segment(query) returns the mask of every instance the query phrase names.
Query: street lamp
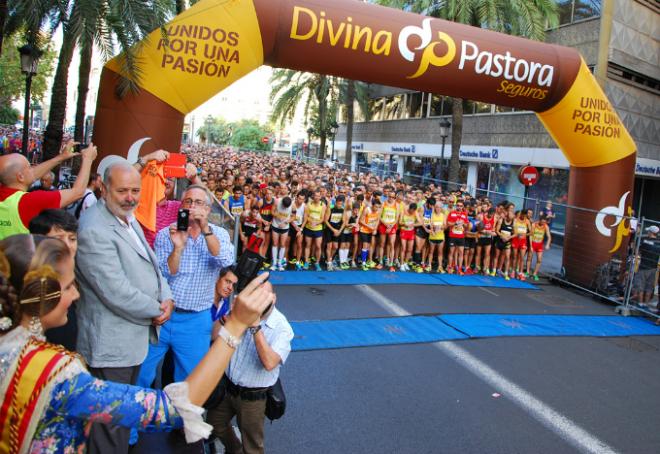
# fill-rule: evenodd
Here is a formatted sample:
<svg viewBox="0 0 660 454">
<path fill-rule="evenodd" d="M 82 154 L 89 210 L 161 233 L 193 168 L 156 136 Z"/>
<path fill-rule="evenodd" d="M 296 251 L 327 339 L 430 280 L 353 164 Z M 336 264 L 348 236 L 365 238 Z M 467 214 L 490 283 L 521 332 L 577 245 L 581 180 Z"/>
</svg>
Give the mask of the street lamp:
<svg viewBox="0 0 660 454">
<path fill-rule="evenodd" d="M 440 182 L 440 187 L 442 187 L 443 166 L 444 162 L 444 155 L 445 143 L 446 139 L 449 135 L 449 131 L 451 127 L 451 123 L 444 117 L 439 123 L 440 131 L 440 135 L 442 139 L 441 157 L 440 166 L 440 174 L 438 179 Z"/>
<path fill-rule="evenodd" d="M 334 120 L 330 125 L 330 130 L 332 141 L 332 146 L 331 159 L 334 163 L 335 159 L 335 137 L 337 132 L 339 128 L 339 126 Z"/>
<path fill-rule="evenodd" d="M 43 52 L 37 48 L 29 44 L 26 44 L 18 49 L 20 56 L 22 73 L 26 75 L 26 84 L 25 99 L 23 132 L 22 151 L 23 155 L 27 156 L 29 136 L 30 118 L 30 101 L 32 77 L 37 74 L 38 61 Z"/>
</svg>

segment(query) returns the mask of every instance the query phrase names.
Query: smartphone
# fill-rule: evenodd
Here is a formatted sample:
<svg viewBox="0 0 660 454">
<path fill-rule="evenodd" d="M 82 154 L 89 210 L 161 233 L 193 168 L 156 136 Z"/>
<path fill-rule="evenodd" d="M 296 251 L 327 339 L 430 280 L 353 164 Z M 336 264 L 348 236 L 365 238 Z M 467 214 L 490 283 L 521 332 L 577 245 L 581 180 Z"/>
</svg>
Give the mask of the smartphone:
<svg viewBox="0 0 660 454">
<path fill-rule="evenodd" d="M 177 222 L 177 230 L 180 231 L 187 231 L 189 226 L 189 217 L 190 211 L 187 209 L 179 209 L 178 211 Z"/>
<path fill-rule="evenodd" d="M 81 151 L 82 150 L 87 148 L 89 144 L 81 143 L 79 144 L 74 145 L 74 149 L 72 150 L 76 153 L 80 153 Z"/>
</svg>

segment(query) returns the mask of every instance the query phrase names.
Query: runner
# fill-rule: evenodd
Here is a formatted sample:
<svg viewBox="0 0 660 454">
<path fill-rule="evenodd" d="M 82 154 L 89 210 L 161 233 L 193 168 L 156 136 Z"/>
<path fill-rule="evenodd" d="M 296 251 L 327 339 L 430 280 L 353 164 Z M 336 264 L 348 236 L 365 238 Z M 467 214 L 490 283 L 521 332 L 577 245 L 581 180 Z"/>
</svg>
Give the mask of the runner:
<svg viewBox="0 0 660 454">
<path fill-rule="evenodd" d="M 286 241 L 286 251 L 289 252 L 289 246 L 292 239 L 294 241 L 293 254 L 294 258 L 288 262 L 296 266 L 296 270 L 302 270 L 302 264 L 301 260 L 303 251 L 303 222 L 305 211 L 305 193 L 301 191 L 296 196 L 292 211 L 293 220 L 290 224 L 289 231 Z"/>
<path fill-rule="evenodd" d="M 438 260 L 437 273 L 445 273 L 443 266 L 445 230 L 446 226 L 446 215 L 441 204 L 440 203 L 436 203 L 432 212 L 430 225 L 429 246 L 429 252 L 427 258 L 427 267 L 428 271 L 432 271 L 433 261 L 437 250 Z"/>
<path fill-rule="evenodd" d="M 383 258 L 385 258 L 385 262 L 384 266 L 389 268 L 390 271 L 395 271 L 394 264 L 394 259 L 395 245 L 399 212 L 398 204 L 395 198 L 390 196 L 392 195 L 388 187 L 387 198 L 383 205 L 380 223 L 378 227 L 379 241 L 379 248 L 378 253 L 379 261 L 376 269 L 383 269 Z M 386 257 L 383 256 L 385 252 Z"/>
<path fill-rule="evenodd" d="M 335 268 L 333 264 L 334 255 L 338 248 L 343 227 L 343 222 L 345 207 L 344 208 L 345 197 L 340 195 L 335 198 L 334 206 L 330 210 L 326 210 L 326 214 L 324 222 L 325 226 L 326 256 L 327 271 L 333 271 Z"/>
<path fill-rule="evenodd" d="M 467 212 L 468 218 L 468 222 L 466 225 L 465 236 L 466 234 L 465 242 L 464 265 L 465 274 L 469 275 L 474 274 L 472 268 L 478 236 L 477 227 L 477 223 L 474 204 L 471 201 Z M 479 272 L 480 268 L 475 271 Z"/>
<path fill-rule="evenodd" d="M 413 257 L 413 269 L 419 273 L 425 271 L 425 265 L 427 250 L 427 244 L 430 232 L 430 225 L 433 208 L 436 204 L 436 200 L 431 197 L 426 199 L 426 203 L 417 211 L 417 225 L 415 237 L 415 251 Z"/>
<path fill-rule="evenodd" d="M 511 251 L 511 242 L 513 231 L 513 225 L 514 217 L 512 212 L 506 211 L 505 217 L 499 219 L 495 229 L 498 236 L 495 243 L 496 247 L 496 252 L 494 262 L 495 267 L 490 275 L 495 277 L 497 268 L 506 280 L 511 280 L 508 273 Z"/>
<path fill-rule="evenodd" d="M 539 220 L 532 225 L 531 234 L 531 250 L 536 256 L 536 263 L 532 277 L 533 281 L 539 281 L 538 274 L 542 261 L 544 250 L 543 240 L 547 237 L 547 240 L 545 246 L 545 250 L 549 250 L 552 241 L 551 234 L 547 220 L 547 216 L 545 214 L 541 214 Z"/>
<path fill-rule="evenodd" d="M 453 211 L 450 212 L 447 218 L 447 223 L 449 230 L 449 238 L 448 242 L 449 248 L 449 255 L 447 271 L 452 274 L 455 270 L 460 276 L 464 274 L 461 265 L 463 262 L 463 258 L 465 242 L 465 232 L 468 222 L 468 217 L 464 210 L 464 201 L 458 200 Z"/>
<path fill-rule="evenodd" d="M 357 222 L 359 218 L 360 204 L 354 204 L 350 209 L 347 204 L 347 206 L 343 216 L 343 230 L 340 237 L 339 256 L 341 270 L 346 270 L 350 268 L 349 257 L 350 248 L 353 237 L 353 232 L 358 224 Z M 357 249 L 357 243 L 354 248 Z"/>
<path fill-rule="evenodd" d="M 360 228 L 359 238 L 362 245 L 361 256 L 363 270 L 367 270 L 376 266 L 372 259 L 373 259 L 373 247 L 374 235 L 376 232 L 381 213 L 381 203 L 379 199 L 373 196 L 370 206 L 364 206 L 359 222 Z"/>
<path fill-rule="evenodd" d="M 251 209 L 242 213 L 239 231 L 240 245 L 241 254 L 243 249 L 248 243 L 249 240 L 252 235 L 256 235 L 258 237 L 263 238 L 261 227 L 262 227 L 262 221 L 259 213 L 259 209 L 257 205 L 253 205 Z"/>
<path fill-rule="evenodd" d="M 495 235 L 495 227 L 496 221 L 494 208 L 489 208 L 487 212 L 483 214 L 478 226 L 479 236 L 476 251 L 476 265 L 478 270 L 480 266 L 483 262 L 483 273 L 486 276 L 490 274 L 491 248 Z"/>
<path fill-rule="evenodd" d="M 271 228 L 272 232 L 272 245 L 271 249 L 272 255 L 272 262 L 271 271 L 284 271 L 287 265 L 285 256 L 287 249 L 287 242 L 289 234 L 290 224 L 292 217 L 292 200 L 288 195 L 280 199 L 276 199 L 274 206 L 275 206 Z"/>
<path fill-rule="evenodd" d="M 521 210 L 517 212 L 513 223 L 514 237 L 511 242 L 511 247 L 513 251 L 513 265 L 510 277 L 516 277 L 519 279 L 524 281 L 526 278 L 524 274 L 524 255 L 527 250 L 528 245 L 528 241 L 527 237 L 531 229 L 530 221 L 527 218 L 527 214 L 525 210 Z"/>
<path fill-rule="evenodd" d="M 407 210 L 400 217 L 399 224 L 400 228 L 399 228 L 401 244 L 400 251 L 400 271 L 410 271 L 410 268 L 408 264 L 411 260 L 414 247 L 415 237 L 415 229 L 418 224 L 417 204 L 413 202 L 409 204 Z"/>
<path fill-rule="evenodd" d="M 310 252 L 314 253 L 316 271 L 321 271 L 320 262 L 322 258 L 323 222 L 327 207 L 321 200 L 321 191 L 317 189 L 313 191 L 312 200 L 306 204 L 304 223 L 305 226 L 303 231 L 305 238 L 305 261 L 303 267 L 305 270 L 309 269 L 310 261 Z"/>
<path fill-rule="evenodd" d="M 260 253 L 263 257 L 267 257 L 267 253 L 271 237 L 271 225 L 273 218 L 273 210 L 275 201 L 274 196 L 274 191 L 272 187 L 261 188 L 262 184 L 260 187 L 265 197 L 259 202 L 259 211 L 262 220 L 263 242 L 260 248 Z M 264 264 L 265 269 L 270 266 L 269 262 Z"/>
<path fill-rule="evenodd" d="M 235 217 L 241 215 L 245 209 L 245 198 L 241 186 L 236 185 L 233 189 L 233 195 L 227 199 L 224 203 L 226 209 Z"/>
</svg>

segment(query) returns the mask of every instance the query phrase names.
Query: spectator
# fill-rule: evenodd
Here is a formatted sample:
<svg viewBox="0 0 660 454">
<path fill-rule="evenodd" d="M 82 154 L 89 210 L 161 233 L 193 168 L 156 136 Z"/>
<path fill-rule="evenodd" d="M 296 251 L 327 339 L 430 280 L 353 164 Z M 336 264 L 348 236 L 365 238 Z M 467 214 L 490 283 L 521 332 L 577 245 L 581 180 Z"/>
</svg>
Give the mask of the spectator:
<svg viewBox="0 0 660 454">
<path fill-rule="evenodd" d="M 75 257 L 77 250 L 77 233 L 78 223 L 75 217 L 66 211 L 58 209 L 49 209 L 43 211 L 30 222 L 29 229 L 31 234 L 37 234 L 59 239 L 67 245 L 72 257 Z M 73 305 L 68 308 L 67 321 L 64 326 L 56 327 L 46 331 L 46 337 L 49 342 L 61 345 L 70 351 L 75 351 L 77 334 L 77 323 L 75 309 Z"/>
<path fill-rule="evenodd" d="M 221 440 L 227 453 L 255 454 L 264 452 L 264 425 L 267 389 L 277 383 L 281 367 L 285 362 L 291 350 L 291 342 L 294 333 L 285 316 L 276 309 L 274 301 L 269 311 L 262 317 L 260 322 L 249 328 L 233 356 L 227 369 L 227 391 L 222 401 L 208 412 L 207 420 L 213 427 L 213 434 Z M 234 432 L 230 422 L 236 416 L 241 436 L 240 441 Z"/>
<path fill-rule="evenodd" d="M 57 190 L 53 183 L 54 181 L 55 175 L 51 170 L 44 175 L 40 179 L 38 185 L 36 182 L 29 190 L 30 193 L 36 190 L 53 191 Z"/>
<path fill-rule="evenodd" d="M 658 226 L 653 225 L 645 229 L 646 233 L 641 239 L 639 249 L 639 254 L 640 258 L 638 270 L 634 277 L 634 284 L 640 305 L 647 306 L 653 298 L 654 291 L 657 284 L 657 274 L 660 264 L 660 239 L 658 239 L 658 234 L 660 230 Z"/>
<path fill-rule="evenodd" d="M 127 163 L 117 163 L 107 168 L 104 175 L 104 202 L 93 205 L 82 218 L 80 223 L 76 273 L 81 295 L 77 310 L 79 331 L 76 347 L 88 364 L 91 375 L 102 379 L 131 384 L 136 383 L 140 367 L 147 354 L 149 339 L 157 340 L 159 327 L 169 319 L 174 306 L 169 286 L 159 270 L 157 258 L 148 246 L 133 214 L 139 200 L 141 182 L 139 173 Z M 129 429 L 93 424 L 91 430 L 88 451 L 94 453 L 128 452 Z"/>
<path fill-rule="evenodd" d="M 50 208 L 62 208 L 81 198 L 84 193 L 85 187 L 84 183 L 88 181 L 91 166 L 97 154 L 96 147 L 91 143 L 82 153 L 82 163 L 78 177 L 74 185 L 71 189 L 56 191 L 35 191 L 30 193 L 26 192 L 35 179 L 42 177 L 58 164 L 77 155 L 73 153 L 73 142 L 68 142 L 62 149 L 60 154 L 56 157 L 32 168 L 26 158 L 19 154 L 13 154 L 0 157 L 0 240 L 14 234 L 28 233 L 28 226 L 31 220 L 43 210 Z"/>
<path fill-rule="evenodd" d="M 178 381 L 187 376 L 207 352 L 211 338 L 212 321 L 208 313 L 214 302 L 214 287 L 221 269 L 233 264 L 234 256 L 234 248 L 226 231 L 219 227 L 208 222 L 212 200 L 207 188 L 199 185 L 190 185 L 184 193 L 181 207 L 189 210 L 189 226 L 187 231 L 178 231 L 175 225 L 167 227 L 158 232 L 155 243 L 155 248 L 159 266 L 171 289 L 177 304 L 171 320 L 164 325 L 158 342 L 149 345 L 149 352 L 139 375 L 138 384 L 148 386 L 154 381 L 156 367 L 168 350 L 172 350 L 175 364 L 174 379 Z"/>
<path fill-rule="evenodd" d="M 215 296 L 214 303 L 211 307 L 211 318 L 214 323 L 212 331 L 212 340 L 215 340 L 221 326 L 221 321 L 229 311 L 230 307 L 230 298 L 233 293 L 238 280 L 236 275 L 234 266 L 224 267 L 221 271 L 215 287 Z"/>
</svg>

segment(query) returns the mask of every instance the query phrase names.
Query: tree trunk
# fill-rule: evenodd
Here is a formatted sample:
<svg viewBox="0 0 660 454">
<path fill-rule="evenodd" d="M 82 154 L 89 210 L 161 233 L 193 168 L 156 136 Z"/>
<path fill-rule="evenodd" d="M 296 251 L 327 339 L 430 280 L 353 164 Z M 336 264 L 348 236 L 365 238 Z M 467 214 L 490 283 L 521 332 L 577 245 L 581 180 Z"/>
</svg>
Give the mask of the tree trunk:
<svg viewBox="0 0 660 454">
<path fill-rule="evenodd" d="M 4 27 L 6 22 L 8 11 L 7 0 L 0 0 L 0 55 L 2 55 L 2 49 L 4 34 Z"/>
<path fill-rule="evenodd" d="M 451 143 L 452 149 L 449 167 L 449 174 L 448 179 L 450 183 L 448 189 L 454 190 L 460 187 L 459 177 L 460 163 L 460 150 L 462 138 L 463 120 L 463 100 L 460 98 L 452 98 L 452 105 L 453 109 L 452 114 L 452 132 Z"/>
<path fill-rule="evenodd" d="M 82 47 L 80 52 L 79 80 L 77 105 L 75 121 L 75 127 L 74 140 L 81 143 L 85 142 L 85 115 L 87 95 L 89 88 L 89 83 L 92 59 L 93 45 L 91 41 L 87 41 Z"/>
<path fill-rule="evenodd" d="M 347 83 L 346 106 L 347 112 L 346 135 L 345 164 L 350 166 L 352 161 L 352 142 L 354 119 L 354 104 L 356 93 L 355 84 L 355 80 L 348 80 Z"/>
<path fill-rule="evenodd" d="M 316 90 L 316 94 L 318 105 L 318 122 L 320 143 L 316 158 L 319 159 L 325 159 L 325 154 L 327 114 L 327 100 L 328 88 L 326 84 L 326 80 L 327 76 L 321 74 L 319 85 Z"/>
<path fill-rule="evenodd" d="M 61 145 L 63 134 L 63 129 L 65 120 L 67 97 L 67 86 L 68 72 L 75 47 L 75 37 L 72 32 L 65 30 L 62 47 L 61 48 L 51 94 L 51 102 L 47 126 L 44 136 L 44 160 L 50 159 L 56 156 L 59 152 Z"/>
</svg>

